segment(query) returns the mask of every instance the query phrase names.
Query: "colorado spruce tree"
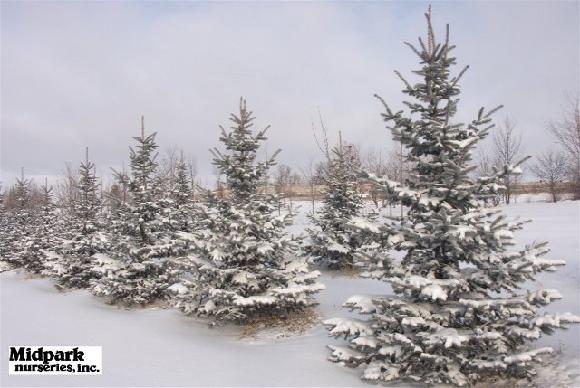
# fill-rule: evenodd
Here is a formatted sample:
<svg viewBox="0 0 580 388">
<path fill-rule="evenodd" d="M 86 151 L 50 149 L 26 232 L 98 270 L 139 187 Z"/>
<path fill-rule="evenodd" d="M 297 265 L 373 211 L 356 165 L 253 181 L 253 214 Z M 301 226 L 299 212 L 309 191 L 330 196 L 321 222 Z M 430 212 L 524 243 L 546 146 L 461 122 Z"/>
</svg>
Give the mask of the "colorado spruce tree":
<svg viewBox="0 0 580 388">
<path fill-rule="evenodd" d="M 1 181 L 0 184 L 0 214 L 3 216 L 6 210 L 5 203 L 5 194 L 6 194 Z"/>
<path fill-rule="evenodd" d="M 12 213 L 6 206 L 5 199 L 6 193 L 2 190 L 0 193 L 0 239 L 2 243 L 0 245 L 0 272 L 12 269 L 12 265 L 7 261 L 12 252 L 12 235 L 14 226 L 12 224 Z"/>
<path fill-rule="evenodd" d="M 39 208 L 34 211 L 33 215 L 30 219 L 30 223 L 27 227 L 28 231 L 25 238 L 26 244 L 26 250 L 22 253 L 24 268 L 28 271 L 37 274 L 42 273 L 45 269 L 47 263 L 61 244 L 61 224 L 58 210 L 53 201 L 53 189 L 45 179 L 45 183 L 41 188 L 41 194 Z"/>
<path fill-rule="evenodd" d="M 14 196 L 14 208 L 7 209 L 5 233 L 2 237 L 2 253 L 5 264 L 10 267 L 21 267 L 25 265 L 26 256 L 26 252 L 31 242 L 30 237 L 34 220 L 34 212 L 32 208 L 32 180 L 25 178 L 24 172 L 22 168 L 21 177 L 16 179 L 16 182 L 12 189 Z"/>
<path fill-rule="evenodd" d="M 108 302 L 130 305 L 139 304 L 147 304 L 163 297 L 167 282 L 165 257 L 167 248 L 164 239 L 159 203 L 159 195 L 155 174 L 157 167 L 155 134 L 145 135 L 143 126 L 141 136 L 134 138 L 137 143 L 136 148 L 130 148 L 130 162 L 131 172 L 126 202 L 121 203 L 116 209 L 118 213 L 115 217 L 116 221 L 111 230 L 114 234 L 111 239 L 111 245 L 107 253 L 114 262 L 110 260 L 100 260 L 100 265 L 106 267 L 100 269 L 105 275 L 93 283 L 92 291 L 95 295 L 105 297 Z"/>
<path fill-rule="evenodd" d="M 534 374 L 534 365 L 553 351 L 549 347 L 527 348 L 528 343 L 580 319 L 572 314 L 540 314 L 539 309 L 562 296 L 554 289 L 519 290 L 524 282 L 532 280 L 538 272 L 553 270 L 565 262 L 543 259 L 548 250 L 545 243 L 533 243 L 520 250 L 509 250 L 514 243 L 513 232 L 522 228 L 523 222 L 508 222 L 498 209 L 485 208 L 481 197 L 504 189 L 500 183 L 505 175 L 519 172 L 519 166 L 506 166 L 502 171 L 475 181 L 470 177 L 472 152 L 477 142 L 486 136 L 491 126 L 490 112 L 480 110 L 476 119 L 466 125 L 455 122 L 462 71 L 456 76 L 451 76 L 451 68 L 455 63 L 448 37 L 441 44 L 435 41 L 428 14 L 428 41 L 419 40 L 419 48 L 409 45 L 419 58 L 421 67 L 415 73 L 421 78 L 414 86 L 405 81 L 404 92 L 412 99 L 405 103 L 411 113 L 394 112 L 385 104 L 384 118 L 397 141 L 402 141 L 414 167 L 405 185 L 386 180 L 375 180 L 409 208 L 408 221 L 391 233 L 403 238 L 397 248 L 407 250 L 400 266 L 390 271 L 374 271 L 374 275 L 390 283 L 396 295 L 368 299 L 352 298 L 345 305 L 371 315 L 368 320 L 333 319 L 326 321 L 332 335 L 348 338 L 350 347 L 332 346 L 331 360 L 353 366 L 364 364 L 363 379 L 380 382 L 399 381 L 469 385 L 490 377 L 511 378 L 531 378 Z"/>
<path fill-rule="evenodd" d="M 89 161 L 87 148 L 85 161 L 81 162 L 79 169 L 78 189 L 78 197 L 73 204 L 72 216 L 67 228 L 71 239 L 62 247 L 63 260 L 62 258 L 63 267 L 57 283 L 58 287 L 73 288 L 89 288 L 91 279 L 99 278 L 99 273 L 95 270 L 95 260 L 92 256 L 107 249 L 107 239 L 103 231 L 101 216 L 102 206 L 94 163 Z"/>
<path fill-rule="evenodd" d="M 10 251 L 9 247 L 8 238 L 12 228 L 11 223 L 10 213 L 7 208 L 5 202 L 5 192 L 0 185 L 0 236 L 2 236 L 2 240 L 3 242 L 0 246 L 0 272 L 1 272 L 9 268 L 9 265 L 5 261 L 7 256 Z"/>
<path fill-rule="evenodd" d="M 116 272 L 122 269 L 126 264 L 123 254 L 115 254 L 113 249 L 126 240 L 126 235 L 130 233 L 130 223 L 126 222 L 131 211 L 129 203 L 129 192 L 130 178 L 124 168 L 120 172 L 113 170 L 113 176 L 114 182 L 111 186 L 109 192 L 102 196 L 102 203 L 106 208 L 103 212 L 103 229 L 106 237 L 107 249 L 103 254 L 96 253 L 93 257 L 94 266 L 92 271 L 97 278 L 108 277 L 117 277 Z M 108 253 L 113 250 L 112 254 Z"/>
<path fill-rule="evenodd" d="M 232 114 L 230 119 L 233 124 L 229 132 L 223 128 L 220 140 L 225 146 L 225 151 L 212 150 L 213 162 L 226 180 L 227 186 L 223 197 L 208 192 L 206 202 L 200 209 L 202 226 L 197 233 L 197 277 L 194 281 L 182 284 L 176 297 L 178 307 L 187 313 L 194 313 L 211 317 L 216 321 L 244 321 L 259 316 L 280 316 L 312 306 L 315 302 L 312 295 L 323 287 L 317 281 L 320 272 L 310 270 L 307 261 L 297 256 L 298 242 L 285 232 L 285 228 L 291 221 L 291 214 L 278 214 L 279 197 L 264 193 L 258 188 L 268 171 L 275 163 L 275 155 L 264 161 L 257 161 L 257 154 L 260 144 L 266 140 L 266 129 L 258 132 L 252 132 L 253 118 L 242 98 L 238 115 Z"/>
<path fill-rule="evenodd" d="M 374 218 L 372 214 L 362 214 L 363 203 L 362 198 L 357 191 L 360 175 L 360 162 L 352 147 L 348 145 L 343 145 L 341 140 L 338 146 L 333 149 L 329 160 L 327 174 L 322 178 L 325 186 L 324 205 L 318 213 L 310 216 L 315 228 L 308 230 L 310 239 L 305 248 L 307 253 L 314 257 L 315 261 L 335 269 L 349 269 L 354 267 L 356 255 L 375 248 L 373 243 L 374 235 L 369 229 L 357 228 L 352 225 L 368 224 Z"/>
<path fill-rule="evenodd" d="M 181 288 L 180 284 L 182 279 L 190 279 L 195 268 L 189 257 L 194 251 L 195 246 L 192 233 L 198 225 L 193 202 L 193 190 L 187 165 L 182 154 L 175 164 L 175 171 L 170 191 L 164 194 L 161 205 L 163 215 L 161 224 L 165 234 L 165 254 L 167 258 L 166 276 L 171 286 L 166 289 L 170 295 Z"/>
<path fill-rule="evenodd" d="M 188 166 L 184 159 L 182 154 L 175 164 L 175 171 L 172 184 L 170 186 L 170 191 L 164 195 L 163 208 L 167 230 L 174 232 L 188 232 L 192 230 L 193 226 L 193 190 L 188 171 Z"/>
</svg>

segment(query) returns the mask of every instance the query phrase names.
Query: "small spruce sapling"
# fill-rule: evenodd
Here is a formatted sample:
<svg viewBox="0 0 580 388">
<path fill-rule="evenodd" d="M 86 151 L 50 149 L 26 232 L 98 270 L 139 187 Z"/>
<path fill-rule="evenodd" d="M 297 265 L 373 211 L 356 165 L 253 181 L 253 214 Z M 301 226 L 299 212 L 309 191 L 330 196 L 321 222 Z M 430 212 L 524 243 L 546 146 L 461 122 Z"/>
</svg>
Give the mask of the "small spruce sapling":
<svg viewBox="0 0 580 388">
<path fill-rule="evenodd" d="M 315 228 L 308 228 L 309 240 L 305 245 L 305 251 L 314 258 L 316 262 L 334 269 L 352 269 L 357 261 L 357 256 L 363 253 L 368 256 L 370 250 L 374 250 L 378 247 L 375 242 L 376 214 L 363 212 L 363 200 L 358 190 L 361 167 L 359 158 L 353 146 L 343 143 L 341 138 L 338 146 L 334 147 L 328 161 L 328 170 L 322 179 L 325 188 L 323 206 L 318 212 L 309 216 Z M 369 225 L 369 227 L 357 227 L 352 224 L 360 226 Z"/>
</svg>

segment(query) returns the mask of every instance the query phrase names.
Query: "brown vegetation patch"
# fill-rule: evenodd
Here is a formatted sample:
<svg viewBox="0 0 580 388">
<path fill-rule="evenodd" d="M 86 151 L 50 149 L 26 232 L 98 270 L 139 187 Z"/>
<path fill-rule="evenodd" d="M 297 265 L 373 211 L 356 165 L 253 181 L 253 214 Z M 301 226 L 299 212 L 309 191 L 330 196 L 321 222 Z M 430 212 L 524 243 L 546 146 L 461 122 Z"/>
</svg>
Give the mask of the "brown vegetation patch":
<svg viewBox="0 0 580 388">
<path fill-rule="evenodd" d="M 282 338 L 305 333 L 306 331 L 320 323 L 320 315 L 316 308 L 312 307 L 286 316 L 265 316 L 253 318 L 245 322 L 242 327 L 240 338 L 253 338 L 264 337 L 264 334 L 273 338 Z"/>
</svg>

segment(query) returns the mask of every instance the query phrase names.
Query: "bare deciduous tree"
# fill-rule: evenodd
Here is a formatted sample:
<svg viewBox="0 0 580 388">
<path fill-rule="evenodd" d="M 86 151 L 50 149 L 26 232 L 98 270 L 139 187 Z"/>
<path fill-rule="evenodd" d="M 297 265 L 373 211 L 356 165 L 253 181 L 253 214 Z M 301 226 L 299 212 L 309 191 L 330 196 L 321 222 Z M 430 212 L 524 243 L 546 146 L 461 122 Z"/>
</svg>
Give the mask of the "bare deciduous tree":
<svg viewBox="0 0 580 388">
<path fill-rule="evenodd" d="M 494 161 L 492 156 L 487 148 L 480 146 L 478 150 L 477 159 L 477 167 L 476 172 L 478 176 L 490 176 L 493 172 L 495 167 L 497 167 Z"/>
<path fill-rule="evenodd" d="M 399 152 L 392 150 L 385 155 L 382 149 L 369 149 L 362 158 L 362 165 L 364 170 L 369 173 L 379 177 L 387 177 L 391 180 L 396 181 L 400 181 L 401 175 L 401 164 Z M 369 197 L 376 207 L 383 206 L 385 205 L 385 196 L 381 196 L 379 191 L 376 185 L 372 185 L 369 190 Z"/>
<path fill-rule="evenodd" d="M 516 123 L 508 117 L 505 117 L 503 124 L 498 127 L 498 131 L 494 133 L 495 157 L 495 164 L 502 167 L 513 165 L 521 159 L 521 148 L 522 141 L 521 134 L 516 131 Z M 504 184 L 506 188 L 504 195 L 505 204 L 509 204 L 513 195 L 513 187 L 517 182 L 518 177 L 507 175 L 504 179 Z"/>
<path fill-rule="evenodd" d="M 188 168 L 190 177 L 189 176 L 192 187 L 192 200 L 195 200 L 196 184 L 197 186 L 196 179 L 198 170 L 197 169 L 197 161 L 193 157 L 189 157 L 187 161 Z"/>
<path fill-rule="evenodd" d="M 304 182 L 309 186 L 310 200 L 311 198 L 312 213 L 316 212 L 315 211 L 315 203 L 316 195 L 315 188 L 316 190 L 315 171 L 315 165 L 313 159 L 310 159 L 307 165 L 300 169 L 303 177 Z"/>
<path fill-rule="evenodd" d="M 548 150 L 537 158 L 537 162 L 533 165 L 531 169 L 536 176 L 543 182 L 547 184 L 552 198 L 553 203 L 558 201 L 558 185 L 565 180 L 567 169 L 566 159 L 562 153 L 554 150 Z"/>
<path fill-rule="evenodd" d="M 290 181 L 292 174 L 292 168 L 284 164 L 279 164 L 274 174 L 274 189 L 277 194 L 284 194 L 286 197 L 289 193 L 290 185 L 291 185 Z"/>
<path fill-rule="evenodd" d="M 559 121 L 552 121 L 549 125 L 550 130 L 556 138 L 558 142 L 566 153 L 567 159 L 567 170 L 569 178 L 573 182 L 574 199 L 580 199 L 580 95 L 569 98 L 568 107 L 564 110 L 563 118 Z"/>
<path fill-rule="evenodd" d="M 197 165 L 195 159 L 191 157 L 188 158 L 184 157 L 184 150 L 176 146 L 170 146 L 165 151 L 163 157 L 160 161 L 156 176 L 160 185 L 161 185 L 163 191 L 172 192 L 177 178 L 177 166 L 181 163 L 186 163 L 189 174 L 189 179 L 192 186 L 192 199 L 196 199 L 194 197 L 196 183 L 197 169 Z"/>
<path fill-rule="evenodd" d="M 156 175 L 158 180 L 159 184 L 161 184 L 165 191 L 172 191 L 175 182 L 175 178 L 176 166 L 180 159 L 180 155 L 182 155 L 182 151 L 176 146 L 171 146 L 166 149 L 164 153 L 163 158 L 160 160 Z"/>
<path fill-rule="evenodd" d="M 72 211 L 73 207 L 77 200 L 79 195 L 78 185 L 79 179 L 78 171 L 74 168 L 73 168 L 71 163 L 66 163 L 64 172 L 57 182 L 56 187 L 55 194 L 57 202 L 61 208 L 62 208 L 66 211 Z"/>
<path fill-rule="evenodd" d="M 318 115 L 320 126 L 320 133 L 321 134 L 317 135 L 317 130 L 315 125 L 312 120 L 312 130 L 314 139 L 316 144 L 320 151 L 324 156 L 326 160 L 330 160 L 330 154 L 328 138 L 328 130 L 325 124 L 321 113 L 318 108 Z"/>
<path fill-rule="evenodd" d="M 368 173 L 373 174 L 377 176 L 383 176 L 387 175 L 387 157 L 383 154 L 383 150 L 379 148 L 378 150 L 373 148 L 371 148 L 364 153 L 362 160 L 363 167 Z"/>
</svg>

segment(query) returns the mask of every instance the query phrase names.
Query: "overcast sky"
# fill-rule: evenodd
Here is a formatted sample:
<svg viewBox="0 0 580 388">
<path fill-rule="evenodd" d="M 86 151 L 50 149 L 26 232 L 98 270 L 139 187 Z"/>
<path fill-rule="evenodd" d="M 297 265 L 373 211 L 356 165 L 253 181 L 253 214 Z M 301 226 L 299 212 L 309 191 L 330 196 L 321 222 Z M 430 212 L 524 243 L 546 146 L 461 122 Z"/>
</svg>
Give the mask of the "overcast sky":
<svg viewBox="0 0 580 388">
<path fill-rule="evenodd" d="M 208 148 L 217 145 L 220 124 L 228 125 L 228 113 L 236 109 L 240 95 L 246 97 L 260 127 L 271 124 L 268 150 L 283 149 L 279 160 L 298 169 L 319 156 L 312 137 L 311 123 L 319 108 L 334 138 L 339 129 L 344 138 L 365 148 L 393 146 L 380 118 L 381 106 L 371 95 L 378 93 L 397 108 L 401 102 L 401 84 L 392 71 L 398 69 L 412 81 L 411 70 L 417 68 L 416 56 L 402 44 L 424 34 L 424 14 L 427 2 L 311 3 L 91 2 L 1 2 L 1 179 L 9 184 L 23 165 L 31 177 L 60 174 L 66 161 L 76 163 L 81 159 L 86 145 L 103 174 L 127 161 L 131 137 L 139 134 L 139 116 L 144 113 L 147 131 L 157 131 L 161 151 L 175 144 L 196 159 L 202 177 L 212 173 Z M 545 129 L 546 122 L 559 116 L 566 99 L 565 95 L 579 90 L 579 2 L 496 2 L 433 2 L 435 31 L 443 34 L 445 22 L 450 24 L 459 64 L 472 66 L 464 78 L 459 119 L 471 120 L 480 106 L 506 105 L 496 120 L 508 115 L 518 122 L 527 153 L 534 155 L 551 145 L 552 139 Z"/>
</svg>

